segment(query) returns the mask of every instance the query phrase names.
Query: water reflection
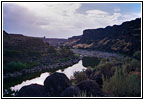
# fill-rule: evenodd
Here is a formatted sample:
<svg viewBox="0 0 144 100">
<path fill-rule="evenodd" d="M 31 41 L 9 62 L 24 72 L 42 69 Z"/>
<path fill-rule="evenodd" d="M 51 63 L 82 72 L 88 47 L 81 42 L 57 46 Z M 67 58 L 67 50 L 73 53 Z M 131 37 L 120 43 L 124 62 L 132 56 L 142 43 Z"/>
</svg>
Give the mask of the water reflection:
<svg viewBox="0 0 144 100">
<path fill-rule="evenodd" d="M 83 57 L 82 60 L 82 65 L 86 67 L 91 66 L 92 67 L 97 66 L 100 62 L 99 58 L 97 57 Z"/>
<path fill-rule="evenodd" d="M 15 91 L 16 91 L 20 89 L 21 87 L 32 84 L 32 83 L 36 83 L 42 85 L 43 85 L 43 83 L 47 76 L 49 76 L 49 73 L 47 72 L 43 73 L 40 75 L 41 76 L 30 80 L 23 81 L 21 84 L 16 85 L 10 88 Z"/>
<path fill-rule="evenodd" d="M 66 75 L 70 80 L 71 75 L 72 77 L 75 71 L 81 71 L 86 69 L 82 64 L 82 60 L 81 60 L 76 64 L 75 64 L 71 67 L 69 67 L 63 70 L 59 70 L 56 72 L 60 72 L 66 74 Z"/>
<path fill-rule="evenodd" d="M 41 77 L 32 78 L 34 79 L 24 81 L 20 84 L 16 85 L 10 88 L 13 90 L 16 91 L 20 89 L 21 87 L 32 84 L 36 83 L 39 84 L 43 85 L 43 83 L 46 78 L 46 77 L 50 75 L 50 72 L 47 72 L 43 73 L 39 76 Z M 72 77 L 75 71 L 81 71 L 85 69 L 87 69 L 82 65 L 82 61 L 81 59 L 78 63 L 73 65 L 73 66 L 60 70 L 56 71 L 58 72 L 63 73 L 69 78 Z"/>
</svg>

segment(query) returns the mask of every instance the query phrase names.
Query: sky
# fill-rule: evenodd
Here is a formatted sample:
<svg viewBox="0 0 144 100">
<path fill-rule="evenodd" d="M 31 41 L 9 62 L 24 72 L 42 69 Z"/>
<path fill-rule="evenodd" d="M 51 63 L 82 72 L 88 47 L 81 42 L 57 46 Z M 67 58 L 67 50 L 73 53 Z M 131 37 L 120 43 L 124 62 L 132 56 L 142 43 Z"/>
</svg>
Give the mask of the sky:
<svg viewBox="0 0 144 100">
<path fill-rule="evenodd" d="M 13 2 L 5 3 L 7 2 L 3 3 L 3 29 L 9 33 L 22 34 L 28 36 L 40 37 L 53 38 L 67 38 L 73 36 L 81 35 L 83 34 L 83 30 L 88 29 L 104 28 L 107 26 L 111 26 L 116 24 L 119 25 L 123 22 L 133 20 L 141 17 L 141 3 L 89 3 L 85 3 L 71 2 L 73 3 L 65 2 L 67 3 L 61 2 Z"/>
</svg>

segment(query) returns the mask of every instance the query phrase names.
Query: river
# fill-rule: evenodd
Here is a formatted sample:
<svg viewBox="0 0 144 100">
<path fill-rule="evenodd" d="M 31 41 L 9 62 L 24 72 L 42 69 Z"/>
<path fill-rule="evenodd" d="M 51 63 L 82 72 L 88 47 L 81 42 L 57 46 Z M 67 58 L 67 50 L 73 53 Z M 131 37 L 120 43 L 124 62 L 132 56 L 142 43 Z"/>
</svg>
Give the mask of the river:
<svg viewBox="0 0 144 100">
<path fill-rule="evenodd" d="M 29 80 L 25 80 L 19 84 L 17 84 L 13 86 L 10 87 L 11 90 L 16 91 L 20 89 L 22 87 L 27 85 L 34 84 L 34 83 L 43 85 L 44 81 L 46 78 L 47 77 L 49 76 L 51 72 L 43 72 L 45 73 L 41 73 L 39 77 L 39 75 L 36 77 Z M 82 60 L 79 61 L 79 62 L 71 66 L 64 69 L 57 70 L 56 72 L 64 73 L 70 80 L 71 76 L 72 78 L 74 73 L 76 71 L 81 71 L 86 69 L 82 64 Z"/>
<path fill-rule="evenodd" d="M 22 87 L 27 85 L 34 84 L 34 83 L 43 85 L 44 81 L 46 78 L 47 77 L 52 73 L 50 72 L 42 72 L 44 73 L 39 73 L 28 75 L 14 79 L 10 79 L 4 80 L 4 85 L 3 83 L 4 90 L 9 88 L 14 91 L 17 91 Z M 116 58 L 120 60 L 124 60 L 124 57 L 114 53 L 110 53 L 97 51 L 91 51 L 83 50 L 73 49 L 72 51 L 77 54 L 79 54 L 83 57 L 85 56 L 103 58 L 109 59 L 114 58 Z M 74 73 L 76 71 L 81 71 L 86 69 L 87 68 L 83 66 L 82 61 L 81 59 L 79 62 L 75 64 L 64 69 L 60 69 L 55 71 L 57 72 L 64 73 L 70 80 L 71 76 L 72 78 Z M 85 62 L 88 63 L 90 62 Z"/>
</svg>

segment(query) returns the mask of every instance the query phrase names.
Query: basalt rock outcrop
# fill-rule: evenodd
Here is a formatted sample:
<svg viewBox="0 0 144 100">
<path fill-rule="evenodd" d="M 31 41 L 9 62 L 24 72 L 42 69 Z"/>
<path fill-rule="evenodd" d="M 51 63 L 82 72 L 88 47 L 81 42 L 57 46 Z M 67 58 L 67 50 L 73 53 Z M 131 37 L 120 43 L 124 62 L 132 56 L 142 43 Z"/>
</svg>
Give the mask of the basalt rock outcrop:
<svg viewBox="0 0 144 100">
<path fill-rule="evenodd" d="M 61 93 L 61 97 L 71 97 L 78 96 L 80 93 L 80 89 L 76 86 L 71 86 L 67 88 Z"/>
<path fill-rule="evenodd" d="M 56 96 L 56 97 L 60 96 L 61 92 L 65 90 L 67 87 L 71 86 L 71 82 L 70 81 L 65 74 L 61 73 L 55 73 L 51 75 L 45 79 L 44 84 L 45 90 L 50 93 L 51 96 Z"/>
<path fill-rule="evenodd" d="M 85 80 L 81 82 L 76 86 L 80 88 L 80 90 L 86 92 L 86 95 L 89 96 L 96 96 L 97 97 L 102 96 L 102 92 L 100 87 L 95 81 L 91 80 Z"/>
<path fill-rule="evenodd" d="M 44 86 L 36 84 L 30 84 L 32 85 L 28 85 L 21 88 L 17 95 L 17 97 L 46 97 L 50 95 L 45 91 Z"/>
<path fill-rule="evenodd" d="M 104 28 L 92 29 L 86 29 L 83 31 L 83 35 L 81 35 L 81 37 L 76 42 L 71 45 L 73 48 L 88 49 L 104 51 L 114 52 L 119 53 L 125 54 L 131 56 L 140 52 L 141 48 L 141 18 L 137 18 L 137 19 L 130 21 L 125 22 L 120 25 L 118 25 L 108 26 Z M 140 57 L 135 57 L 138 58 Z"/>
</svg>

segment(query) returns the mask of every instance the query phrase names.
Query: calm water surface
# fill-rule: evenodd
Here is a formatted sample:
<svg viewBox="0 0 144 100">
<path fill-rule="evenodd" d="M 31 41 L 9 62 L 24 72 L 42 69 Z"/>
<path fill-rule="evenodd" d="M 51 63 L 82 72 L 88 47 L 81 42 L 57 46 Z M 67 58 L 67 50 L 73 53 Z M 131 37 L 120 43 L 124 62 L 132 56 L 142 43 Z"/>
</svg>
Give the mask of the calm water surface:
<svg viewBox="0 0 144 100">
<path fill-rule="evenodd" d="M 36 83 L 39 84 L 43 85 L 44 81 L 46 78 L 46 77 L 50 75 L 50 72 L 43 72 L 45 73 L 40 73 L 42 74 L 38 77 L 34 78 L 30 80 L 23 81 L 23 82 L 12 87 L 10 88 L 15 91 L 20 89 L 21 87 L 32 84 Z M 70 77 L 72 77 L 75 71 L 81 71 L 86 69 L 82 64 L 82 60 L 79 61 L 79 62 L 69 67 L 62 70 L 57 70 L 56 72 L 64 73 L 70 80 Z"/>
</svg>

